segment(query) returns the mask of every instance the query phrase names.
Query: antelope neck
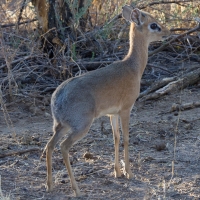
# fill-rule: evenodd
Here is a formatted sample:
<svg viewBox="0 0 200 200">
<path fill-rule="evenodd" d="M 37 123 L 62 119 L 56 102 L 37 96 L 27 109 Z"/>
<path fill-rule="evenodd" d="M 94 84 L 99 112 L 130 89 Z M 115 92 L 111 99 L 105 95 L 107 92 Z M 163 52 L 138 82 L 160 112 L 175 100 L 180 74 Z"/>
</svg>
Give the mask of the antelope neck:
<svg viewBox="0 0 200 200">
<path fill-rule="evenodd" d="M 134 23 L 131 23 L 130 31 L 129 35 L 130 45 L 129 50 L 127 56 L 123 59 L 125 60 L 131 64 L 130 66 L 137 72 L 140 77 L 141 78 L 147 63 L 148 57 L 148 43 L 147 36 L 135 27 Z"/>
</svg>

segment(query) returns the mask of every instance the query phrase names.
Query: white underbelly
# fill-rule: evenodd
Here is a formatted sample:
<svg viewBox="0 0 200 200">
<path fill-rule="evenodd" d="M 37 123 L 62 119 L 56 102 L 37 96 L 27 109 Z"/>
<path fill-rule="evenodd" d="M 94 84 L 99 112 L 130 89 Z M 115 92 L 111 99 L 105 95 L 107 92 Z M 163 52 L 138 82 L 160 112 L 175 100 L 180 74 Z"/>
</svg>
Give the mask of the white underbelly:
<svg viewBox="0 0 200 200">
<path fill-rule="evenodd" d="M 119 107 L 110 107 L 110 108 L 102 110 L 98 113 L 97 117 L 99 117 L 109 115 L 115 115 L 119 113 L 120 109 Z"/>
</svg>

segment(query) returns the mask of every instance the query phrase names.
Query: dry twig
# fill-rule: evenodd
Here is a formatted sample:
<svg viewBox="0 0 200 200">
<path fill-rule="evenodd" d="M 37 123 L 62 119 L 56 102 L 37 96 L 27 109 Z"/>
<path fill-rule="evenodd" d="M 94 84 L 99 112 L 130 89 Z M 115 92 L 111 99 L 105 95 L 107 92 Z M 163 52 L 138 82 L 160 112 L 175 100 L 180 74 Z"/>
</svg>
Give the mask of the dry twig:
<svg viewBox="0 0 200 200">
<path fill-rule="evenodd" d="M 8 157 L 9 156 L 18 155 L 30 152 L 35 151 L 41 151 L 41 149 L 39 148 L 33 148 L 31 149 L 30 149 L 18 151 L 13 152 L 4 154 L 0 154 L 0 158 Z"/>
</svg>

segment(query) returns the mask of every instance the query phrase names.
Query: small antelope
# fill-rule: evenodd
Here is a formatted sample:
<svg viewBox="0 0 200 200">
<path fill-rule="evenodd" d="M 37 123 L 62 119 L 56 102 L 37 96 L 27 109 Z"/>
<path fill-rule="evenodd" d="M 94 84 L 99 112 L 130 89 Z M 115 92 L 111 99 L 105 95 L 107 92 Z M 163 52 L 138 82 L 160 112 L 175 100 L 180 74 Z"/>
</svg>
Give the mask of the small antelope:
<svg viewBox="0 0 200 200">
<path fill-rule="evenodd" d="M 72 145 L 86 135 L 94 119 L 105 115 L 109 115 L 113 133 L 115 152 L 115 160 L 114 169 L 115 177 L 121 177 L 121 172 L 119 164 L 119 145 L 120 135 L 118 121 L 119 117 L 123 134 L 125 165 L 124 173 L 129 179 L 133 177 L 133 175 L 130 169 L 128 145 L 129 145 L 129 120 L 131 110 L 140 92 L 140 83 L 142 75 L 147 63 L 148 55 L 148 46 L 150 42 L 161 40 L 165 37 L 169 35 L 169 30 L 155 20 L 151 15 L 136 8 L 135 9 L 128 5 L 124 5 L 122 13 L 122 16 L 131 23 L 130 28 L 130 47 L 128 53 L 122 61 L 115 62 L 107 67 L 93 71 L 77 77 L 66 80 L 56 89 L 52 96 L 51 103 L 51 107 L 53 118 L 53 129 L 54 133 L 44 149 L 44 154 L 46 150 L 47 180 L 47 191 L 52 191 L 52 152 L 57 142 L 66 134 L 69 136 L 61 144 L 61 150 L 63 157 L 71 182 L 72 187 L 77 197 L 82 195 L 75 180 L 70 163 L 69 156 L 69 150 Z"/>
</svg>

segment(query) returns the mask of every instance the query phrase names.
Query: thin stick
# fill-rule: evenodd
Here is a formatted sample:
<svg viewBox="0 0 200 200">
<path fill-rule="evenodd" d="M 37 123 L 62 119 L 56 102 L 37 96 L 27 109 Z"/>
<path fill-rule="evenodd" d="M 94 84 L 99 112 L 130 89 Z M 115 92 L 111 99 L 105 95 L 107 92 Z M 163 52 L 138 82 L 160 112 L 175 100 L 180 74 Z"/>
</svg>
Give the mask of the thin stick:
<svg viewBox="0 0 200 200">
<path fill-rule="evenodd" d="M 172 169 L 172 175 L 170 181 L 170 183 L 173 177 L 174 177 L 175 171 L 175 166 L 176 154 L 177 140 L 178 128 L 180 120 L 181 112 L 181 111 L 179 108 L 177 121 L 174 133 L 174 149 L 173 154 Z M 180 95 L 179 101 L 180 105 L 182 103 L 182 99 L 183 85 L 183 81 L 182 84 Z M 183 74 L 182 72 L 182 76 L 183 78 Z"/>
<path fill-rule="evenodd" d="M 191 0 L 179 0 L 181 1 L 175 0 L 177 1 L 158 1 L 152 2 L 146 5 L 142 6 L 138 6 L 139 9 L 144 9 L 149 6 L 161 4 L 166 4 L 177 3 L 175 4 L 183 3 L 194 2 Z"/>
<path fill-rule="evenodd" d="M 17 25 L 14 23 L 11 23 L 9 24 L 0 25 L 1 28 L 5 28 L 15 26 Z M 33 20 L 29 20 L 22 22 L 21 21 L 18 25 L 20 25 L 33 22 L 37 21 L 37 19 L 31 19 Z"/>
<path fill-rule="evenodd" d="M 30 152 L 35 151 L 41 151 L 41 149 L 39 148 L 33 148 L 31 149 L 30 149 L 18 151 L 13 152 L 5 154 L 0 154 L 0 158 L 8 157 L 9 156 L 18 155 Z"/>
</svg>

